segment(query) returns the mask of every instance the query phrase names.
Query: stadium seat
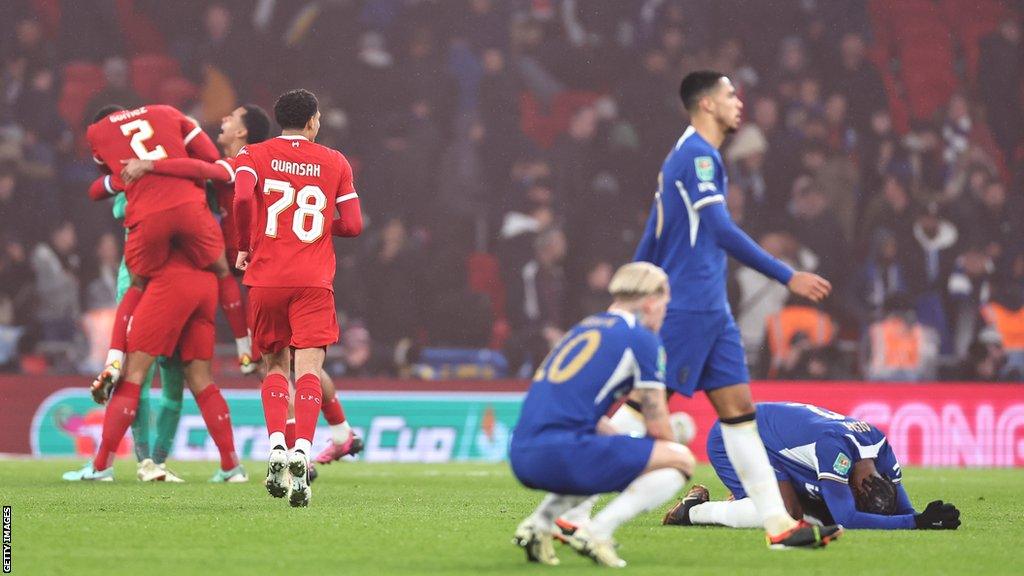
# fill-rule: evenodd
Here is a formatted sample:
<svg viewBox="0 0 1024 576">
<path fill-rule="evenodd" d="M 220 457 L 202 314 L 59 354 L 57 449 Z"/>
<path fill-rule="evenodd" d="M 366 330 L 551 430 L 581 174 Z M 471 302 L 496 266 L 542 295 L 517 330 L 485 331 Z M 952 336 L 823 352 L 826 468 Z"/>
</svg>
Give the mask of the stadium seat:
<svg viewBox="0 0 1024 576">
<path fill-rule="evenodd" d="M 99 86 L 99 90 L 105 85 L 105 81 L 102 67 L 94 62 L 81 60 L 68 62 L 63 68 L 63 80 L 65 84 L 71 83 L 94 86 Z"/>
<path fill-rule="evenodd" d="M 183 77 L 179 76 L 164 79 L 160 84 L 158 96 L 156 101 L 164 104 L 168 104 L 180 108 L 185 108 L 187 104 L 194 100 L 198 94 L 198 89 L 194 84 Z"/>
<path fill-rule="evenodd" d="M 58 111 L 67 124 L 77 130 L 85 120 L 86 108 L 91 98 L 103 89 L 103 84 L 98 85 L 89 83 L 67 82 L 63 86 L 58 107 Z"/>
<path fill-rule="evenodd" d="M 165 79 L 182 75 L 177 61 L 164 55 L 154 54 L 135 56 L 131 61 L 132 85 L 136 92 L 146 101 L 158 101 L 160 96 L 160 86 Z"/>
</svg>

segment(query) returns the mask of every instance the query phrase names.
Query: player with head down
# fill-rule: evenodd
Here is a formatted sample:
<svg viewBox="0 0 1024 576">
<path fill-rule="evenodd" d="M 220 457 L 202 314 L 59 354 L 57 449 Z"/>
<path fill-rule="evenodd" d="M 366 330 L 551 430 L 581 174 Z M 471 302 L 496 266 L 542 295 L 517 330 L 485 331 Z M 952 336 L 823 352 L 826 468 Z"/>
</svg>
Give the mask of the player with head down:
<svg viewBox="0 0 1024 576">
<path fill-rule="evenodd" d="M 730 80 L 720 72 L 700 71 L 688 74 L 681 82 L 680 96 L 692 122 L 668 154 L 661 168 L 653 207 L 634 259 L 653 263 L 667 271 L 672 287 L 672 299 L 661 332 L 668 358 L 666 386 L 689 397 L 697 390 L 704 390 L 722 422 L 723 443 L 739 479 L 756 508 L 771 548 L 820 547 L 841 534 L 841 526 L 814 526 L 789 517 L 758 433 L 743 346 L 727 300 L 726 287 L 727 254 L 781 283 L 800 296 L 819 302 L 832 291 L 829 282 L 812 273 L 796 272 L 761 248 L 734 224 L 725 206 L 728 182 L 718 147 L 739 127 L 742 105 Z"/>
<path fill-rule="evenodd" d="M 920 514 L 915 510 L 903 485 L 901 467 L 884 434 L 874 426 L 816 406 L 796 403 L 757 403 L 758 431 L 765 444 L 784 501 L 791 516 L 796 519 L 811 517 L 824 524 L 838 523 L 847 528 L 880 529 L 956 529 L 960 524 L 960 513 L 953 504 L 933 500 Z M 740 528 L 761 526 L 756 509 L 746 492 L 725 452 L 721 423 L 716 423 L 709 434 L 707 448 L 709 459 L 719 477 L 733 495 L 729 501 L 711 502 L 708 488 L 697 485 L 665 515 L 664 525 L 719 525 Z"/>
<path fill-rule="evenodd" d="M 596 494 L 622 492 L 589 522 L 564 539 L 578 552 L 605 566 L 622 567 L 626 563 L 616 554 L 613 531 L 626 521 L 665 502 L 681 489 L 692 473 L 695 462 L 689 449 L 673 441 L 663 382 L 664 352 L 656 332 L 661 326 L 670 297 L 668 278 L 661 269 L 643 261 L 622 266 L 613 276 L 609 288 L 614 300 L 607 312 L 587 317 L 569 331 L 541 364 L 523 404 L 520 419 L 514 431 L 509 453 L 512 471 L 524 486 L 549 492 L 537 509 L 518 526 L 513 541 L 525 550 L 529 560 L 550 565 L 558 564 L 552 535 L 557 517 Z M 634 390 L 641 405 L 648 435 L 643 437 L 620 436 L 604 416 L 614 401 Z"/>
</svg>

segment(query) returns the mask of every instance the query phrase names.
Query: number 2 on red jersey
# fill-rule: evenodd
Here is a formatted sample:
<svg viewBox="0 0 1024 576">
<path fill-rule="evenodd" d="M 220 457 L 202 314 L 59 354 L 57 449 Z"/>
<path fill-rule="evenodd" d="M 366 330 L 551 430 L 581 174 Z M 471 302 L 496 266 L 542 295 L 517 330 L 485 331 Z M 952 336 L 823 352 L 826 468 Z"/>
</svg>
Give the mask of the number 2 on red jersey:
<svg viewBox="0 0 1024 576">
<path fill-rule="evenodd" d="M 324 233 L 326 223 L 323 211 L 327 204 L 327 197 L 318 185 L 306 185 L 297 192 L 289 182 L 270 178 L 264 180 L 263 193 L 269 197 L 274 194 L 281 194 L 280 198 L 267 206 L 267 219 L 265 234 L 270 237 L 277 238 L 279 233 L 279 219 L 282 213 L 295 203 L 296 207 L 292 217 L 291 228 L 296 237 L 304 243 L 312 243 L 319 239 Z"/>
</svg>

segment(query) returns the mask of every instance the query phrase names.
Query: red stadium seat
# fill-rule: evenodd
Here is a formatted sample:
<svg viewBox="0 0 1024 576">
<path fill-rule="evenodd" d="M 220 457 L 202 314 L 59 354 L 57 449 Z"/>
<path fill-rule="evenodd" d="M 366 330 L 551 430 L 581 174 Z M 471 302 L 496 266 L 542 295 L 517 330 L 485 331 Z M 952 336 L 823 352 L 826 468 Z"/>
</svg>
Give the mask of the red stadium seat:
<svg viewBox="0 0 1024 576">
<path fill-rule="evenodd" d="M 198 93 L 198 88 L 192 83 L 183 77 L 178 76 L 164 79 L 160 84 L 158 97 L 156 101 L 164 104 L 168 104 L 180 108 L 184 108 L 189 103 L 197 97 Z"/>
<path fill-rule="evenodd" d="M 176 77 L 181 75 L 180 67 L 177 61 L 167 56 L 155 54 L 135 56 L 131 61 L 132 85 L 136 92 L 146 101 L 152 102 L 159 100 L 161 83 L 167 78 Z"/>
<path fill-rule="evenodd" d="M 102 66 L 89 61 L 72 61 L 65 64 L 63 68 L 63 79 L 64 83 L 73 83 L 85 85 L 99 85 L 101 90 L 105 83 Z"/>
<path fill-rule="evenodd" d="M 85 108 L 92 97 L 103 89 L 103 84 L 95 84 L 75 82 L 65 82 L 58 105 L 58 111 L 67 124 L 77 131 L 82 125 L 86 112 Z"/>
</svg>

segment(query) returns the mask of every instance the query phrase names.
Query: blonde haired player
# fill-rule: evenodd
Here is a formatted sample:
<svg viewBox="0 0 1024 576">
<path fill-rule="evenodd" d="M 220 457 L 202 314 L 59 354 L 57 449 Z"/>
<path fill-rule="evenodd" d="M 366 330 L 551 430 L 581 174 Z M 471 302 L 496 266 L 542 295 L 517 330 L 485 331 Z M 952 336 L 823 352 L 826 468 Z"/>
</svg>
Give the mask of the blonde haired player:
<svg viewBox="0 0 1024 576">
<path fill-rule="evenodd" d="M 549 565 L 559 564 L 553 545 L 554 520 L 592 495 L 610 492 L 621 492 L 600 513 L 564 540 L 576 551 L 603 566 L 622 567 L 626 564 L 617 554 L 612 534 L 619 526 L 639 514 L 654 509 L 673 497 L 686 483 L 696 463 L 689 449 L 673 440 L 663 383 L 664 355 L 657 332 L 661 327 L 670 297 L 668 278 L 659 267 L 638 261 L 621 267 L 613 276 L 609 289 L 614 299 L 607 312 L 588 317 L 569 330 L 540 366 L 523 405 L 510 447 L 510 460 L 513 472 L 524 486 L 549 492 L 535 511 L 518 525 L 513 542 L 525 549 L 528 560 Z M 638 396 L 648 435 L 643 437 L 621 436 L 604 415 L 612 404 L 633 390 Z"/>
</svg>

